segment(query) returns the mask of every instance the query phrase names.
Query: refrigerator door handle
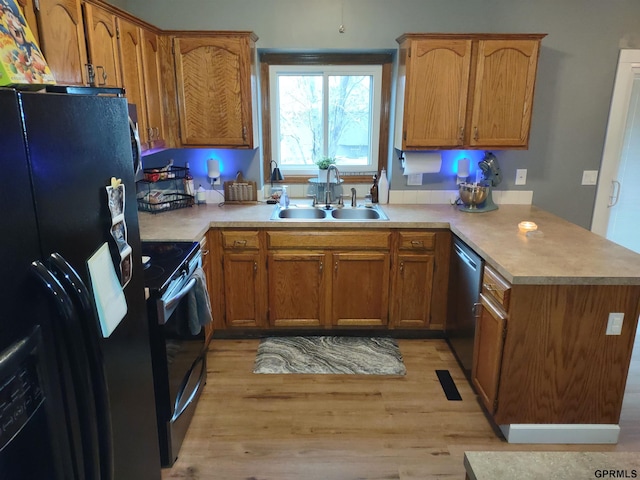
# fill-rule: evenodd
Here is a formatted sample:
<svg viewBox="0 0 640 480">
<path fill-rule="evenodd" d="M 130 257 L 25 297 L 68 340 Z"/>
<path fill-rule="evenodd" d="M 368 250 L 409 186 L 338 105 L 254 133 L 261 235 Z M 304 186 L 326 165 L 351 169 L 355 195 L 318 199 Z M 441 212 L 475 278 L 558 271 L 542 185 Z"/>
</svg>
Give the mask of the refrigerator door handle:
<svg viewBox="0 0 640 480">
<path fill-rule="evenodd" d="M 52 253 L 47 260 L 47 265 L 68 293 L 72 293 L 71 297 L 77 301 L 82 320 L 84 338 L 87 346 L 88 366 L 91 371 L 91 377 L 95 401 L 99 440 L 101 480 L 113 480 L 113 468 L 114 464 L 110 406 L 106 376 L 102 354 L 98 339 L 99 338 L 97 313 L 88 288 L 70 264 L 59 253 Z"/>
<path fill-rule="evenodd" d="M 54 323 L 54 334 L 58 350 L 62 350 L 67 357 L 67 366 L 71 375 L 73 384 L 73 392 L 75 397 L 76 411 L 69 414 L 76 418 L 69 419 L 78 423 L 82 443 L 74 448 L 78 470 L 79 478 L 87 480 L 100 479 L 100 461 L 97 428 L 95 424 L 96 414 L 87 365 L 87 357 L 84 344 L 72 338 L 73 334 L 77 334 L 80 324 L 73 302 L 67 292 L 54 275 L 39 260 L 31 263 L 31 271 L 44 287 L 56 305 L 60 321 Z"/>
</svg>

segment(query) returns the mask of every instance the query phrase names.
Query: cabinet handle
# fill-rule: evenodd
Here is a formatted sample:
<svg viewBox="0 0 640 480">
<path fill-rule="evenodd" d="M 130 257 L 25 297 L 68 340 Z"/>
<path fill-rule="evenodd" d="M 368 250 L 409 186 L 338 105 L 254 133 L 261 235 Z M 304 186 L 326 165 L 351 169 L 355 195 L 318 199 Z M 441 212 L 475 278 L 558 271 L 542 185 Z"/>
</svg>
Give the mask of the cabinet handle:
<svg viewBox="0 0 640 480">
<path fill-rule="evenodd" d="M 253 266 L 254 273 L 257 273 L 258 269 L 258 266 L 257 262 L 254 262 L 254 268 Z"/>
<path fill-rule="evenodd" d="M 495 291 L 495 290 L 492 285 L 487 283 L 483 283 L 483 287 L 488 291 Z"/>
<path fill-rule="evenodd" d="M 459 139 L 459 144 L 461 145 L 463 144 L 464 134 L 464 127 L 460 127 L 460 131 L 458 141 Z"/>
<path fill-rule="evenodd" d="M 202 256 L 205 257 L 209 254 L 209 250 L 207 248 L 206 250 L 202 250 Z"/>
<path fill-rule="evenodd" d="M 94 86 L 95 86 L 95 70 L 93 64 L 87 63 L 89 64 L 85 64 L 85 69 L 86 67 L 88 81 L 89 85 Z"/>
<path fill-rule="evenodd" d="M 404 272 L 404 262 L 401 262 L 400 265 L 400 273 L 403 274 Z"/>
<path fill-rule="evenodd" d="M 154 127 L 155 137 L 157 139 L 159 139 L 160 138 L 159 133 L 159 127 Z"/>
<path fill-rule="evenodd" d="M 412 240 L 411 243 L 412 247 L 417 248 L 423 248 L 424 246 L 424 242 L 422 241 Z"/>
<path fill-rule="evenodd" d="M 319 263 L 319 272 L 322 273 L 323 271 L 323 263 L 321 260 Z"/>
<path fill-rule="evenodd" d="M 234 247 L 242 247 L 246 246 L 247 242 L 247 240 L 234 240 L 234 244 L 233 242 Z"/>
<path fill-rule="evenodd" d="M 243 141 L 246 141 L 247 135 L 247 127 L 245 126 L 243 126 L 243 134 L 242 132 L 243 137 Z"/>
<path fill-rule="evenodd" d="M 153 129 L 150 127 L 148 127 L 147 130 L 147 132 L 149 140 L 153 140 L 154 132 L 153 134 Z"/>
<path fill-rule="evenodd" d="M 103 66 L 96 66 L 95 68 L 96 72 L 100 72 L 102 73 L 98 73 L 100 78 L 103 80 L 97 84 L 100 86 L 106 86 L 107 74 Z"/>
<path fill-rule="evenodd" d="M 336 260 L 334 267 L 335 272 L 339 271 L 338 270 L 338 263 Z"/>
<path fill-rule="evenodd" d="M 478 126 L 474 127 L 474 140 L 478 141 L 479 137 L 478 127 L 476 127 Z"/>
<path fill-rule="evenodd" d="M 473 305 L 472 312 L 475 318 L 479 318 L 481 315 L 481 311 L 479 307 L 481 307 L 481 303 L 479 302 L 475 302 Z"/>
</svg>

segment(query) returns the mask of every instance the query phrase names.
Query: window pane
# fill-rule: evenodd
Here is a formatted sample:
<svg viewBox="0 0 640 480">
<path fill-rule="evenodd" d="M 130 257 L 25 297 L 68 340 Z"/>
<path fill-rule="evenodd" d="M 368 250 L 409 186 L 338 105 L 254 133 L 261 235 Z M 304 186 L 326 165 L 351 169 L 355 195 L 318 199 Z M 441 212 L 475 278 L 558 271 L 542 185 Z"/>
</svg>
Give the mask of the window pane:
<svg viewBox="0 0 640 480">
<path fill-rule="evenodd" d="M 278 75 L 279 116 L 279 133 L 280 161 L 281 165 L 313 165 L 315 161 L 323 156 L 323 127 L 322 110 L 323 96 L 323 75 Z"/>
<path fill-rule="evenodd" d="M 371 112 L 372 94 L 371 90 L 372 78 L 368 75 L 347 75 L 337 76 L 330 75 L 329 80 L 328 149 L 329 156 L 335 157 L 337 165 L 371 165 Z"/>
</svg>

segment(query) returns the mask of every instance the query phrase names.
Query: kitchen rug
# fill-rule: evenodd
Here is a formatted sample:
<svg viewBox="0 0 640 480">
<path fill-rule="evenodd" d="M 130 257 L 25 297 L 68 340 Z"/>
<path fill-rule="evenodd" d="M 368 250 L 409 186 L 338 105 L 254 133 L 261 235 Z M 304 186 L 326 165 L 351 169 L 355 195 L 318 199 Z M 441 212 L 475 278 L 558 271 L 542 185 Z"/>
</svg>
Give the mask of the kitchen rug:
<svg viewBox="0 0 640 480">
<path fill-rule="evenodd" d="M 258 347 L 253 373 L 262 374 L 336 374 L 378 375 L 405 375 L 406 371 L 401 354 L 395 339 L 379 337 L 313 336 L 299 337 L 270 337 L 262 339 Z"/>
</svg>

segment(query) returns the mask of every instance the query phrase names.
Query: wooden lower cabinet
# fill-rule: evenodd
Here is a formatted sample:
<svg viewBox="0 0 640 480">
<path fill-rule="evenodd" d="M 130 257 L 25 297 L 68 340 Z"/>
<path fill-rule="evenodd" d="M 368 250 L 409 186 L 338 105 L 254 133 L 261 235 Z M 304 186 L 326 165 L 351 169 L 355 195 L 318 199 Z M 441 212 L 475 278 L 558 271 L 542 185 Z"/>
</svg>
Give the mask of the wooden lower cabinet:
<svg viewBox="0 0 640 480">
<path fill-rule="evenodd" d="M 200 241 L 200 246 L 202 254 L 202 269 L 204 273 L 207 284 L 207 289 L 211 304 L 215 296 L 214 284 L 212 272 L 211 252 L 209 249 L 209 242 L 208 237 L 206 234 Z M 213 335 L 214 329 L 214 323 L 210 322 L 204 326 L 205 338 L 205 344 L 208 344 Z"/>
<path fill-rule="evenodd" d="M 389 298 L 389 278 L 390 256 L 388 252 L 339 252 L 332 255 L 333 274 L 331 292 L 331 324 L 338 326 L 384 326 L 388 324 Z"/>
<path fill-rule="evenodd" d="M 326 283 L 325 266 L 326 262 L 324 253 L 302 252 L 270 252 L 268 256 L 268 285 L 269 325 L 273 327 L 319 327 L 326 324 L 326 303 L 325 299 Z"/>
<path fill-rule="evenodd" d="M 247 252 L 237 253 L 225 252 L 223 266 L 225 287 L 224 291 L 225 299 L 225 317 L 227 326 L 234 327 L 260 327 L 264 325 L 265 310 L 263 303 L 263 273 L 264 269 L 260 254 Z"/>
<path fill-rule="evenodd" d="M 433 289 L 435 258 L 434 254 L 402 254 L 397 256 L 397 261 L 395 281 L 392 286 L 393 296 L 393 321 L 395 328 L 424 328 L 429 326 L 431 313 L 431 293 Z"/>
<path fill-rule="evenodd" d="M 480 298 L 481 308 L 481 314 L 477 319 L 474 346 L 474 356 L 472 372 L 472 383 L 489 413 L 494 414 L 497 409 L 498 390 L 499 384 L 504 342 L 507 325 L 507 314 L 488 296 L 481 294 Z"/>
<path fill-rule="evenodd" d="M 401 232 L 391 229 L 370 230 L 365 233 L 349 229 L 253 230 L 212 229 L 208 237 L 216 239 L 217 248 L 212 248 L 213 281 L 219 283 L 214 309 L 217 313 L 216 328 L 311 328 L 315 329 L 386 328 L 442 329 L 446 315 L 446 293 L 441 290 L 447 285 L 450 232 Z M 432 321 L 434 315 L 440 320 Z"/>
</svg>

